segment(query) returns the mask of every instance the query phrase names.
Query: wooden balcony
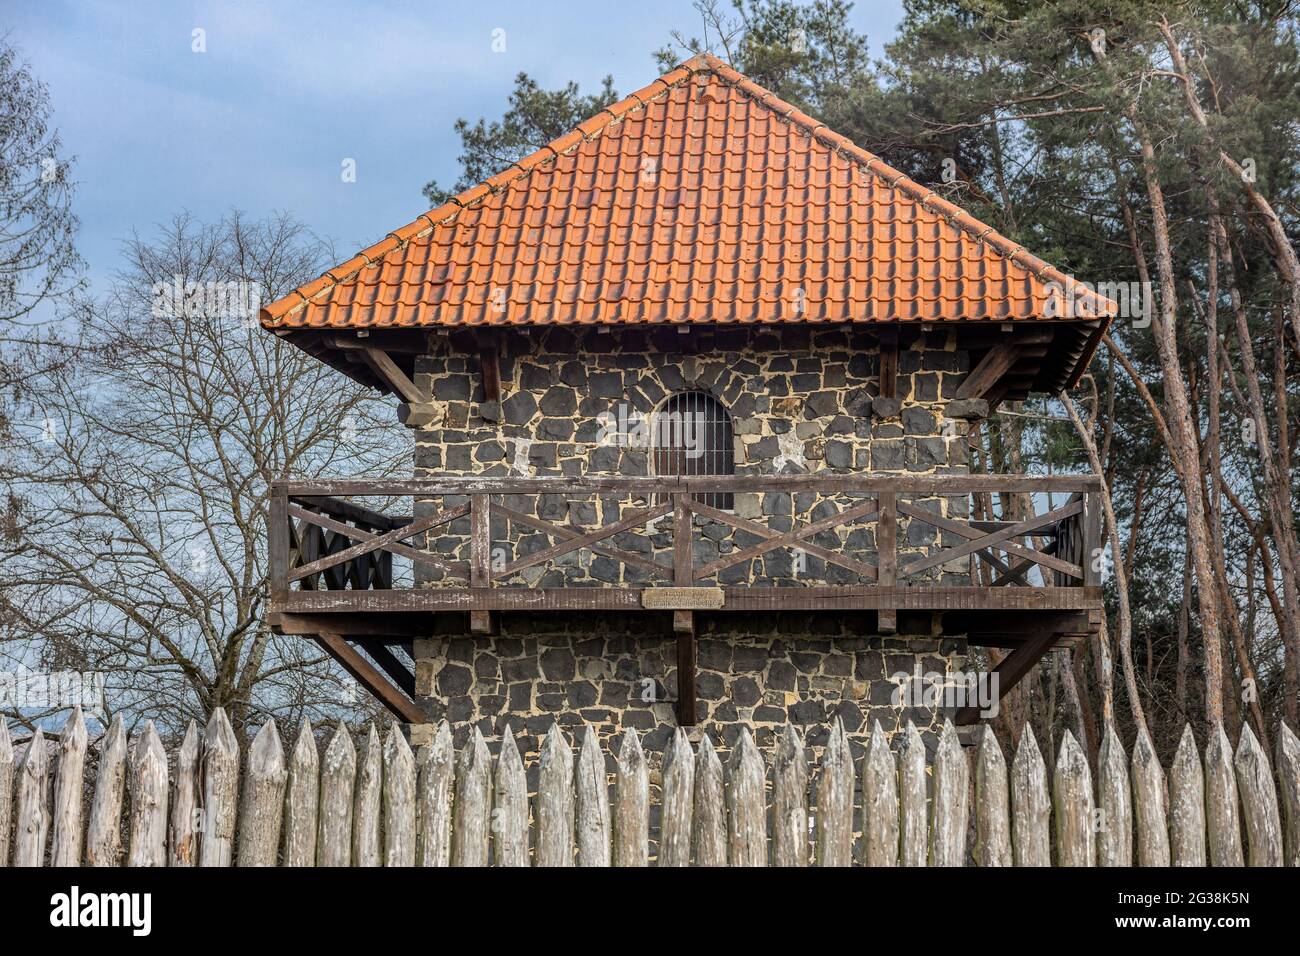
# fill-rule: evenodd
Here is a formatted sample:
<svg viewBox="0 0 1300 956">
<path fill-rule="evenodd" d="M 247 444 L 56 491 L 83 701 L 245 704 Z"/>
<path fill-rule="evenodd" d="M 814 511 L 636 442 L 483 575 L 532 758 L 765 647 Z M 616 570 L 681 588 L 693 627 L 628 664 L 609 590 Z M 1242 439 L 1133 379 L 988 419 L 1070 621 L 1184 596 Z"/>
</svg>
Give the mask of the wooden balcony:
<svg viewBox="0 0 1300 956">
<path fill-rule="evenodd" d="M 428 633 L 431 613 L 465 612 L 470 633 L 491 634 L 501 611 L 668 613 L 679 642 L 680 718 L 691 724 L 694 663 L 695 615 L 790 611 L 873 615 L 878 633 L 894 633 L 900 615 L 930 615 L 945 633 L 965 635 L 971 644 L 1013 649 L 998 668 L 1004 693 L 1053 645 L 1094 631 L 1101 614 L 1099 481 L 1089 476 L 950 476 L 809 475 L 693 478 L 440 478 L 394 481 L 336 480 L 275 482 L 270 511 L 270 621 L 279 631 L 314 636 L 356 674 L 364 659 L 343 660 L 362 649 L 410 699 L 414 681 L 388 648 Z M 390 514 L 377 503 L 396 500 L 407 514 Z"/>
</svg>

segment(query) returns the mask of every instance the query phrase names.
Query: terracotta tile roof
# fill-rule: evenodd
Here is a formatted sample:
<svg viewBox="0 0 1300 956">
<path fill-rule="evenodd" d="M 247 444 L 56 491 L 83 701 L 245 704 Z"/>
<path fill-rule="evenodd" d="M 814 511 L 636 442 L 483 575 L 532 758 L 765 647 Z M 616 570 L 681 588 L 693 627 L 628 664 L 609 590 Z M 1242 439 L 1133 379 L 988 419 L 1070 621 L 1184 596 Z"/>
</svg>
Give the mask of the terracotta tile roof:
<svg viewBox="0 0 1300 956">
<path fill-rule="evenodd" d="M 261 311 L 262 325 L 275 329 L 622 323 L 894 322 L 1040 319 L 1060 315 L 1063 290 L 1094 317 L 1111 313 L 1113 305 L 945 200 L 768 92 L 712 56 L 697 56 L 494 177 L 419 218 Z"/>
</svg>

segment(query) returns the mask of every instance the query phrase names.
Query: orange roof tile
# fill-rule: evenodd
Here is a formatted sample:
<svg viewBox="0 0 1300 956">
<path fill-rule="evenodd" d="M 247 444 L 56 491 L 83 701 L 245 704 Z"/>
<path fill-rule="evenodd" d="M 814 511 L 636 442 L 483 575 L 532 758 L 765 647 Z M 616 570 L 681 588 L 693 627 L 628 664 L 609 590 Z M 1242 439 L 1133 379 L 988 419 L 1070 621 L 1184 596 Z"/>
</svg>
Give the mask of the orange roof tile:
<svg viewBox="0 0 1300 956">
<path fill-rule="evenodd" d="M 506 170 L 388 235 L 385 239 L 261 311 L 262 325 L 274 329 L 629 323 L 881 322 L 1039 319 L 1063 314 L 1062 295 L 1071 297 L 1072 318 L 1111 315 L 1115 306 L 944 199 L 789 105 L 710 55 L 697 56 Z"/>
</svg>

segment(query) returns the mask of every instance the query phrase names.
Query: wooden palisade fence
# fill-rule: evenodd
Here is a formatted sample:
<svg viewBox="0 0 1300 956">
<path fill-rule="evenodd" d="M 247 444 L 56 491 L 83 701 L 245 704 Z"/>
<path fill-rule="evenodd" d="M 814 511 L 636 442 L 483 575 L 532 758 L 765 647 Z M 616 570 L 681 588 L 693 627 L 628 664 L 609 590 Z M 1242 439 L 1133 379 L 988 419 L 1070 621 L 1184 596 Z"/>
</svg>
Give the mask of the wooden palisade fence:
<svg viewBox="0 0 1300 956">
<path fill-rule="evenodd" d="M 571 866 L 764 866 L 961 866 L 1300 865 L 1300 741 L 1282 726 L 1273 762 L 1247 726 L 1234 752 L 1221 728 L 1213 733 L 1202 757 L 1189 727 L 1167 773 L 1143 736 L 1127 755 L 1113 730 L 1106 731 L 1095 777 L 1077 741 L 1065 732 L 1051 776 L 1032 732 L 1027 728 L 1010 762 L 987 727 L 975 748 L 964 749 L 951 723 L 944 726 L 934 758 L 928 762 L 920 734 L 910 724 L 895 754 L 877 725 L 860 762 L 837 719 L 815 769 L 799 733 L 788 725 L 765 757 L 746 729 L 724 762 L 706 734 L 694 748 L 683 729 L 672 738 L 654 782 L 660 813 L 651 841 L 651 774 L 636 731 L 627 731 L 609 762 L 589 727 L 574 748 L 557 725 L 545 737 L 538 762 L 537 791 L 530 796 L 523 761 L 512 736 L 504 735 L 496 757 L 476 729 L 457 754 L 445 722 L 417 756 L 396 726 L 382 739 L 372 724 L 359 749 L 344 726 L 337 727 L 321 754 L 306 720 L 287 756 L 273 722 L 261 727 L 244 758 L 225 712 L 215 711 L 202 734 L 191 723 L 170 767 L 160 739 L 151 723 L 130 742 L 119 717 L 99 742 L 98 769 L 88 807 L 82 797 L 88 735 L 79 709 L 65 725 L 52 766 L 38 731 L 17 763 L 8 730 L 0 721 L 0 864 L 116 866 Z"/>
</svg>

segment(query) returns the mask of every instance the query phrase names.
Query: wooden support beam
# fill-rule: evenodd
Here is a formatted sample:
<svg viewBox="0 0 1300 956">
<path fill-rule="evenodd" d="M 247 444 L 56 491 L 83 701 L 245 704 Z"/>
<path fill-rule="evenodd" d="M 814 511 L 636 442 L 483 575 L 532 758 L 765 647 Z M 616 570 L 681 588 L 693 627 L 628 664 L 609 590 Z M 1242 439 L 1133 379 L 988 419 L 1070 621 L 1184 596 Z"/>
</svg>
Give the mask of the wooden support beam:
<svg viewBox="0 0 1300 956">
<path fill-rule="evenodd" d="M 673 624 L 678 646 L 678 722 L 680 726 L 693 726 L 696 721 L 696 656 L 694 611 L 686 610 L 673 611 Z M 689 494 L 675 493 L 672 496 L 673 518 L 673 554 L 674 584 L 681 588 L 693 585 L 695 578 L 692 538 L 692 498 Z"/>
<path fill-rule="evenodd" d="M 353 335 L 339 333 L 319 338 L 324 347 L 342 350 L 357 350 L 367 347 L 380 348 L 387 352 L 417 355 L 428 354 L 432 349 L 432 334 L 426 331 L 410 329 L 398 329 L 386 330 L 371 329 L 360 330 Z"/>
<path fill-rule="evenodd" d="M 385 644 L 377 640 L 362 639 L 358 642 L 367 655 L 389 676 L 408 697 L 415 699 L 415 675 Z"/>
<path fill-rule="evenodd" d="M 991 588 L 978 586 L 930 586 L 838 585 L 797 587 L 724 586 L 723 611 L 775 612 L 785 610 L 872 610 L 911 611 L 984 610 L 1029 611 L 1090 610 L 1104 606 L 1100 587 Z M 437 612 L 484 610 L 502 610 L 534 612 L 592 610 L 646 611 L 643 602 L 644 589 L 638 586 L 601 587 L 449 587 L 354 590 L 293 590 L 281 604 L 272 605 L 269 610 L 293 615 Z"/>
<path fill-rule="evenodd" d="M 313 635 L 316 642 L 352 676 L 376 697 L 391 713 L 409 723 L 424 723 L 424 716 L 413 700 L 404 695 L 401 690 L 384 677 L 380 672 L 340 635 L 328 633 Z"/>
<path fill-rule="evenodd" d="M 979 363 L 968 375 L 955 394 L 956 399 L 985 398 L 990 391 L 1012 367 L 1020 356 L 1020 346 L 1011 342 L 1002 342 L 993 346 Z"/>
<path fill-rule="evenodd" d="M 877 520 L 878 567 L 877 578 L 880 588 L 896 586 L 897 560 L 896 533 L 897 529 L 897 506 L 896 493 L 892 491 L 883 491 L 878 497 L 879 516 Z M 878 611 L 878 629 L 881 634 L 894 634 L 897 629 L 897 609 L 881 607 Z"/>
<path fill-rule="evenodd" d="M 685 630 L 677 630 L 677 718 L 679 726 L 694 726 L 697 722 L 696 678 L 697 668 L 697 650 L 695 636 L 693 629 L 693 612 L 687 611 L 674 612 L 674 625 L 676 630 L 680 618 L 685 617 L 691 626 Z"/>
<path fill-rule="evenodd" d="M 1014 650 L 998 664 L 993 673 L 997 676 L 997 698 L 999 703 L 1057 642 L 1059 635 L 1050 631 L 1043 631 L 1031 638 Z M 978 722 L 980 718 L 980 711 L 978 707 L 965 707 L 958 711 L 953 722 L 958 725 L 970 725 Z"/>
<path fill-rule="evenodd" d="M 890 328 L 881 331 L 879 341 L 879 397 L 888 398 L 896 398 L 898 367 L 898 339 L 897 330 Z"/>
<path fill-rule="evenodd" d="M 491 559 L 490 498 L 488 494 L 478 493 L 471 496 L 470 582 L 472 587 L 489 587 L 492 579 Z M 496 633 L 497 621 L 494 612 L 483 610 L 470 610 L 470 630 L 472 634 L 488 635 Z"/>
<path fill-rule="evenodd" d="M 485 401 L 499 403 L 502 399 L 498 351 L 494 348 L 485 348 L 480 349 L 479 356 L 484 388 Z"/>
<path fill-rule="evenodd" d="M 289 565 L 290 537 L 292 528 L 288 510 L 288 497 L 282 486 L 273 489 L 269 504 L 268 525 L 268 584 L 271 598 L 276 601 L 282 601 L 287 597 L 289 590 Z"/>
<path fill-rule="evenodd" d="M 400 367 L 396 364 L 388 353 L 378 348 L 364 347 L 361 353 L 365 362 L 371 369 L 393 392 L 401 397 L 404 401 L 413 405 L 429 405 L 433 400 L 423 390 L 419 389 Z"/>
<path fill-rule="evenodd" d="M 1009 614 L 1002 611 L 970 611 L 947 611 L 942 614 L 940 633 L 946 636 L 966 636 L 969 646 L 1009 646 L 1001 641 L 1009 641 L 1018 646 L 1045 632 L 1056 633 L 1072 632 L 1089 629 L 1088 612 L 1076 611 L 1050 611 Z M 991 639 L 1000 643 L 987 643 Z"/>
<path fill-rule="evenodd" d="M 361 638 L 386 644 L 407 644 L 414 638 L 430 636 L 432 625 L 425 613 L 413 612 L 383 615 L 338 613 L 326 614 L 304 614 L 269 612 L 265 619 L 274 632 L 287 635 L 310 636 L 325 631 L 349 638 Z"/>
</svg>

